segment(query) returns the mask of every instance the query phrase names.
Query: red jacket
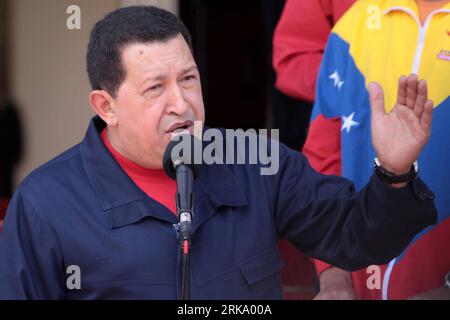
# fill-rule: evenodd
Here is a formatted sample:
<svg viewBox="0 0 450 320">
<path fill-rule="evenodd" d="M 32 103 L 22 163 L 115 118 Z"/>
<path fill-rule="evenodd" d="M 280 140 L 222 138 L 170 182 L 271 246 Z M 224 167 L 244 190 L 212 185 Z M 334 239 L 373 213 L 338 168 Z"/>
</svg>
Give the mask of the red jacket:
<svg viewBox="0 0 450 320">
<path fill-rule="evenodd" d="M 434 14 L 424 28 L 429 28 L 423 39 L 418 39 L 419 28 L 415 1 L 361 0 L 348 11 L 335 28 L 326 48 L 317 86 L 318 90 L 308 134 L 303 151 L 313 168 L 323 173 L 330 174 L 343 175 L 354 181 L 357 189 L 361 188 L 367 178 L 372 172 L 371 164 L 374 154 L 370 138 L 370 109 L 366 84 L 374 79 L 375 62 L 379 56 L 384 57 L 387 49 L 369 50 L 357 52 L 351 49 L 360 48 L 378 48 L 380 43 L 386 44 L 391 57 L 411 61 L 410 69 L 414 70 L 413 57 L 419 58 L 421 67 L 415 72 L 435 84 L 429 98 L 435 101 L 436 106 L 433 120 L 433 135 L 418 160 L 421 165 L 421 176 L 435 193 L 439 217 L 439 224 L 428 229 L 413 240 L 406 250 L 388 265 L 380 266 L 380 285 L 368 289 L 375 270 L 363 269 L 352 273 L 353 285 L 359 298 L 364 299 L 404 299 L 437 287 L 442 287 L 445 274 L 450 270 L 450 255 L 446 254 L 450 237 L 449 196 L 447 184 L 450 179 L 446 179 L 446 154 L 442 152 L 442 145 L 449 145 L 444 140 L 449 137 L 447 124 L 450 117 L 447 107 L 450 101 L 448 86 L 442 86 L 448 73 L 441 71 L 448 67 L 434 52 L 439 50 L 428 49 L 431 45 L 445 43 L 447 25 L 441 22 L 448 14 L 448 6 L 438 14 Z M 374 3 L 378 4 L 383 13 L 381 23 L 384 27 L 375 34 L 367 27 L 367 8 Z M 403 72 L 394 61 L 395 68 L 389 67 L 384 72 L 385 79 L 393 79 L 393 84 Z M 358 131 L 344 130 L 341 120 L 347 121 L 355 116 Z M 390 96 L 396 98 L 396 86 L 383 85 L 386 99 Z M 319 274 L 331 266 L 316 260 L 316 267 Z M 396 32 L 405 42 L 394 41 L 391 35 Z M 417 51 L 406 49 L 405 43 L 410 43 Z M 440 37 L 445 41 L 433 41 L 435 37 Z"/>
<path fill-rule="evenodd" d="M 356 0 L 287 0 L 282 15 L 275 31 L 273 42 L 273 63 L 277 76 L 276 87 L 285 94 L 298 99 L 313 101 L 315 93 L 315 84 L 324 49 L 329 35 L 334 24 Z M 314 291 L 310 289 L 313 284 L 311 273 L 313 268 L 307 258 L 286 242 L 281 240 L 280 247 L 281 253 L 285 260 L 285 265 L 283 273 L 284 299 L 307 299 L 314 297 Z M 321 270 L 327 267 L 321 262 L 316 262 Z M 299 276 L 298 270 L 304 270 Z"/>
<path fill-rule="evenodd" d="M 343 14 L 356 0 L 287 0 L 282 15 L 274 33 L 273 46 L 273 65 L 277 75 L 276 86 L 278 89 L 287 95 L 302 100 L 313 101 L 315 94 L 315 85 L 318 72 L 326 42 L 333 26 Z"/>
</svg>

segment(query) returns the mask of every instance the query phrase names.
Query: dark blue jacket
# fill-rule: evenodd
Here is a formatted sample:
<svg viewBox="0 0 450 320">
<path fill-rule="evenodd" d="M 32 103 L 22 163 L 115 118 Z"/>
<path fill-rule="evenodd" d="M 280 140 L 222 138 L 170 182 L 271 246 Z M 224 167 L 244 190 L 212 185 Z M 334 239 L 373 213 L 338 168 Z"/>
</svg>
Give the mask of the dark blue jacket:
<svg viewBox="0 0 450 320">
<path fill-rule="evenodd" d="M 191 268 L 191 298 L 196 299 L 277 299 L 282 297 L 280 271 L 283 264 L 277 245 L 277 239 L 286 238 L 307 254 L 348 270 L 358 269 L 372 264 L 384 264 L 397 255 L 420 230 L 437 220 L 431 193 L 419 179 L 402 189 L 393 189 L 374 177 L 360 193 L 355 192 L 352 183 L 340 177 L 320 175 L 311 168 L 301 153 L 280 146 L 280 171 L 274 176 L 261 176 L 259 165 L 205 165 L 195 184 L 195 215 L 193 226 Z M 180 282 L 176 217 L 164 206 L 150 198 L 131 181 L 102 143 L 99 133 L 105 124 L 98 118 L 94 118 L 82 142 L 35 171 L 24 181 L 15 193 L 7 213 L 3 232 L 0 237 L 0 299 L 177 299 Z M 67 270 L 73 264 L 81 269 L 81 289 L 68 289 L 66 281 L 73 274 Z"/>
</svg>

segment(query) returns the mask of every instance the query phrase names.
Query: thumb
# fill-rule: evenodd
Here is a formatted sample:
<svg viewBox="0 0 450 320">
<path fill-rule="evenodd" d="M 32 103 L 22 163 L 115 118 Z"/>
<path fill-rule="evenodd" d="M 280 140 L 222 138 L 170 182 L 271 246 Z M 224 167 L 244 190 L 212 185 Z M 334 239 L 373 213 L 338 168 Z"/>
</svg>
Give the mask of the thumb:
<svg viewBox="0 0 450 320">
<path fill-rule="evenodd" d="M 379 83 L 375 82 L 370 82 L 368 88 L 370 98 L 370 102 L 372 113 L 373 116 L 386 113 L 385 112 L 384 103 L 384 93 Z"/>
</svg>

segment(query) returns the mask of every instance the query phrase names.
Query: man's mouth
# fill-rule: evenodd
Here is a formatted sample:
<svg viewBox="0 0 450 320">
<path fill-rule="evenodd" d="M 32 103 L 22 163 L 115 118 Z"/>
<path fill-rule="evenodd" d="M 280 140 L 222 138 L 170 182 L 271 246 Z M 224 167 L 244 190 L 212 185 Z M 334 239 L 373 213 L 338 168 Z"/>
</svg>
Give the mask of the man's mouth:
<svg viewBox="0 0 450 320">
<path fill-rule="evenodd" d="M 192 132 L 193 128 L 193 122 L 189 120 L 188 121 L 180 122 L 173 124 L 166 132 L 172 135 L 186 134 L 186 133 L 190 134 L 194 133 Z"/>
</svg>

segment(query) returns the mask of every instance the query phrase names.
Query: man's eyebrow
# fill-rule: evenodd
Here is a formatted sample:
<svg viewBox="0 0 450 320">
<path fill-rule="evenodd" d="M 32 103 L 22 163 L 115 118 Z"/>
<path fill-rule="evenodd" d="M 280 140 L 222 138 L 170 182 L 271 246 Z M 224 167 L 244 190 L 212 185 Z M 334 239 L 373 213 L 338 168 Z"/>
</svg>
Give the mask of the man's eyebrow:
<svg viewBox="0 0 450 320">
<path fill-rule="evenodd" d="M 193 71 L 198 71 L 198 70 L 197 66 L 192 66 L 182 71 L 181 74 L 185 74 L 190 72 Z"/>
<path fill-rule="evenodd" d="M 147 86 L 147 85 L 149 82 L 160 81 L 164 79 L 165 77 L 164 75 L 160 74 L 161 75 L 151 76 L 150 76 L 144 79 L 141 84 L 143 86 Z"/>
<path fill-rule="evenodd" d="M 142 84 L 146 84 L 149 81 L 159 81 L 165 79 L 165 76 L 161 74 L 153 76 L 146 77 Z M 181 73 L 183 75 L 192 71 L 198 71 L 198 70 L 197 66 L 192 66 L 183 70 Z"/>
</svg>

